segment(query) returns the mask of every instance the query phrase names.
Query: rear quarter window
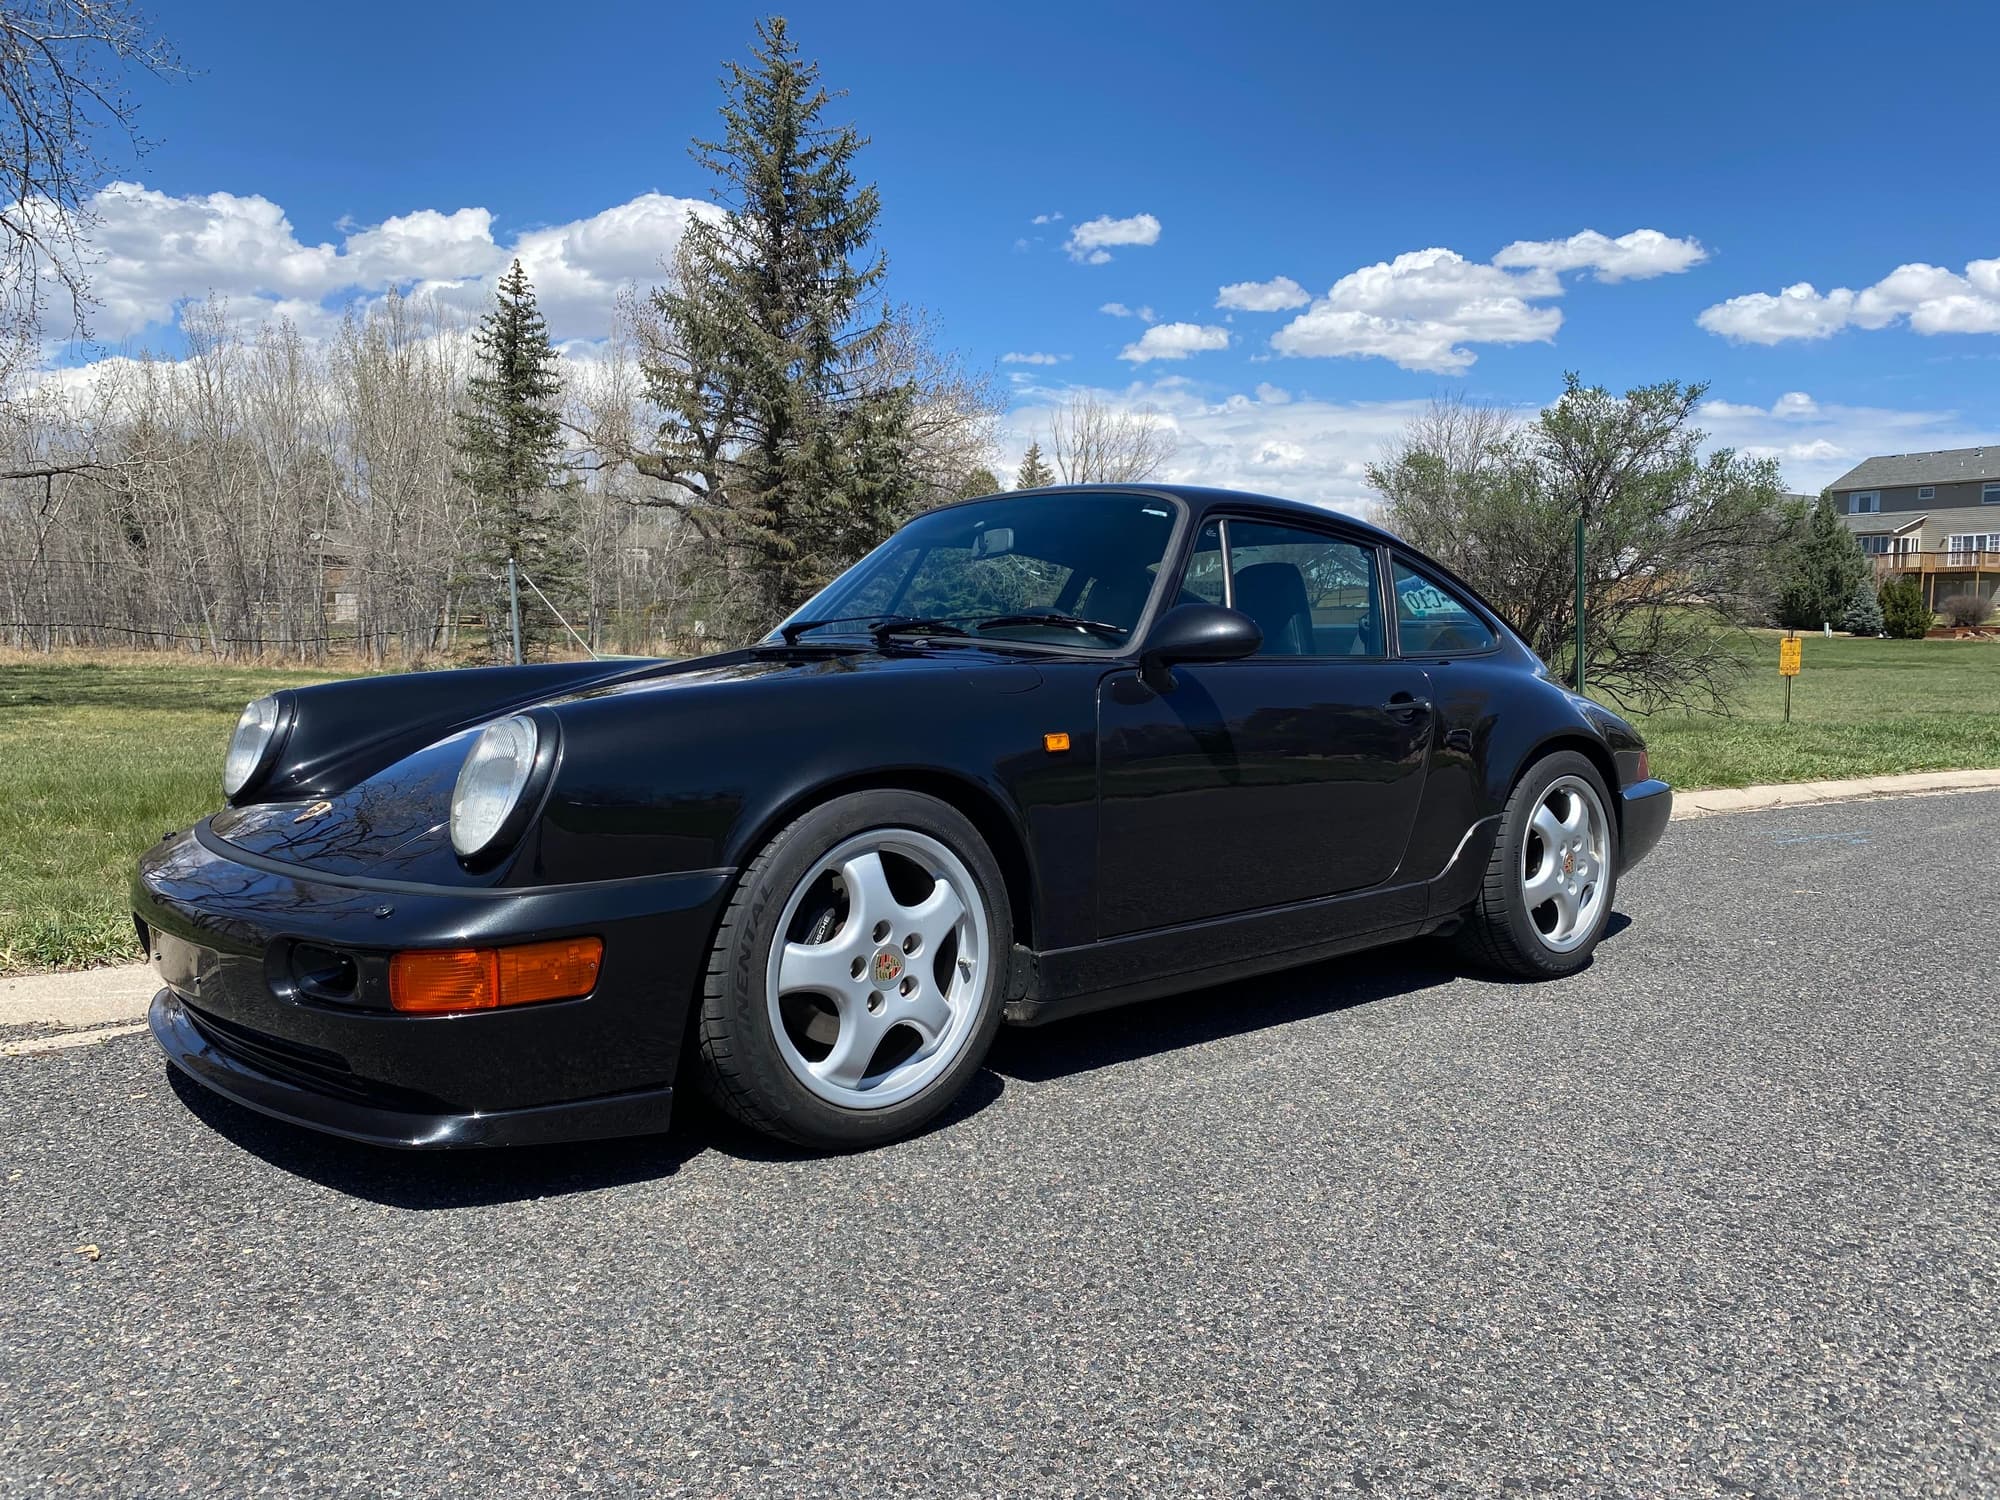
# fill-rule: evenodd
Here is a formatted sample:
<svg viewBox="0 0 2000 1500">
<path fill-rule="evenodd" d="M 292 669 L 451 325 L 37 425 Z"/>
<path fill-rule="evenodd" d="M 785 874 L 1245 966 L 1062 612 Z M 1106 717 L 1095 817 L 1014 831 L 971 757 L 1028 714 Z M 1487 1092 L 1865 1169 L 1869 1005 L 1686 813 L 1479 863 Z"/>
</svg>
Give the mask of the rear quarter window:
<svg viewBox="0 0 2000 1500">
<path fill-rule="evenodd" d="M 1489 649 L 1497 643 L 1493 631 L 1455 591 L 1397 559 L 1393 571 L 1399 646 L 1404 655 L 1431 655 L 1477 652 Z"/>
</svg>

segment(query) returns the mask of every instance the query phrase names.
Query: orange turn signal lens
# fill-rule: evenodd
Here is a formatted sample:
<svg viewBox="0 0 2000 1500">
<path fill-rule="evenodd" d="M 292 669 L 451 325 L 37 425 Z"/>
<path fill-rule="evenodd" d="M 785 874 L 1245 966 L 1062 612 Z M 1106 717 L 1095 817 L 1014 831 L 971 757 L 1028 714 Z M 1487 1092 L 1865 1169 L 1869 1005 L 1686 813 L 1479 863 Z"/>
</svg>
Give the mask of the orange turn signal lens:
<svg viewBox="0 0 2000 1500">
<path fill-rule="evenodd" d="M 1070 735 L 1066 732 L 1053 732 L 1044 734 L 1044 742 L 1045 750 L 1049 753 L 1058 753 L 1067 752 L 1071 747 Z"/>
<path fill-rule="evenodd" d="M 393 1009 L 415 1014 L 487 1009 L 584 996 L 595 987 L 604 947 L 600 938 L 585 937 L 500 948 L 416 950 L 394 954 L 390 967 L 390 998 Z"/>
</svg>

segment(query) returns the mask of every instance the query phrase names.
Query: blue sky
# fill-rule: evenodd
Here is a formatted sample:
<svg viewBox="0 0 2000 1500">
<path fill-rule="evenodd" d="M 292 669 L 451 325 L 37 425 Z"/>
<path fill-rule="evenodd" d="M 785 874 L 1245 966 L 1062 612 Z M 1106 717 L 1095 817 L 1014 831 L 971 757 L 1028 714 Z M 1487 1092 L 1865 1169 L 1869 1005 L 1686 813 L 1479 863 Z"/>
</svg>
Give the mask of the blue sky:
<svg viewBox="0 0 2000 1500">
<path fill-rule="evenodd" d="M 1532 408 L 1571 370 L 1615 387 L 1671 376 L 1712 382 L 1707 424 L 1721 439 L 1780 457 L 1794 487 L 1817 487 L 1866 454 L 2000 439 L 2000 229 L 1992 99 L 1963 66 L 2000 43 L 2000 12 L 1981 6 L 1762 5 L 1627 7 L 1022 4 L 999 7 L 814 2 L 787 9 L 795 35 L 872 141 L 862 167 L 881 187 L 894 296 L 930 308 L 949 342 L 999 371 L 1015 401 L 996 457 L 1009 462 L 1068 386 L 1155 407 L 1182 430 L 1176 474 L 1353 504 L 1366 494 L 1358 471 L 1417 403 L 1446 390 Z M 523 248 L 561 336 L 601 338 L 614 286 L 646 275 L 707 183 L 685 143 L 714 127 L 720 59 L 744 54 L 758 7 L 349 3 L 333 27 L 316 7 L 190 4 L 158 12 L 196 76 L 140 90 L 152 152 L 120 174 L 147 190 L 106 201 L 105 346 L 175 348 L 174 299 L 213 291 L 312 329 L 345 299 L 411 283 L 482 294 L 496 259 Z"/>
</svg>

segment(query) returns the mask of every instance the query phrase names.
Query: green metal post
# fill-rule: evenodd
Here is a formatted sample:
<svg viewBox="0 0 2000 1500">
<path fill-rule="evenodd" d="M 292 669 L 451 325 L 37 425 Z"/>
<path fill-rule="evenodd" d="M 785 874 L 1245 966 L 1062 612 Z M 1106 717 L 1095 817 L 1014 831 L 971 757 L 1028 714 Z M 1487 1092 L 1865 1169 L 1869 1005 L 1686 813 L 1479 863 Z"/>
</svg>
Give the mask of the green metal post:
<svg viewBox="0 0 2000 1500">
<path fill-rule="evenodd" d="M 1586 689 L 1585 536 L 1585 520 L 1580 512 L 1575 529 L 1575 653 L 1574 690 L 1581 695 Z"/>
</svg>

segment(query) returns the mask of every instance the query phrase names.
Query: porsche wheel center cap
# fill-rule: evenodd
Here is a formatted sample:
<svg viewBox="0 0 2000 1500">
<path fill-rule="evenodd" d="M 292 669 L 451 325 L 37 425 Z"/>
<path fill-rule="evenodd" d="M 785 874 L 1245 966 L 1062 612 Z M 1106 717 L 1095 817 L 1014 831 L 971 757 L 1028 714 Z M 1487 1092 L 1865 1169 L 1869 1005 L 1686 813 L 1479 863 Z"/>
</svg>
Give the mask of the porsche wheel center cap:
<svg viewBox="0 0 2000 1500">
<path fill-rule="evenodd" d="M 904 963 L 901 953 L 889 948 L 882 948 L 876 953 L 871 963 L 871 976 L 875 985 L 885 987 L 893 984 L 903 975 Z"/>
</svg>

